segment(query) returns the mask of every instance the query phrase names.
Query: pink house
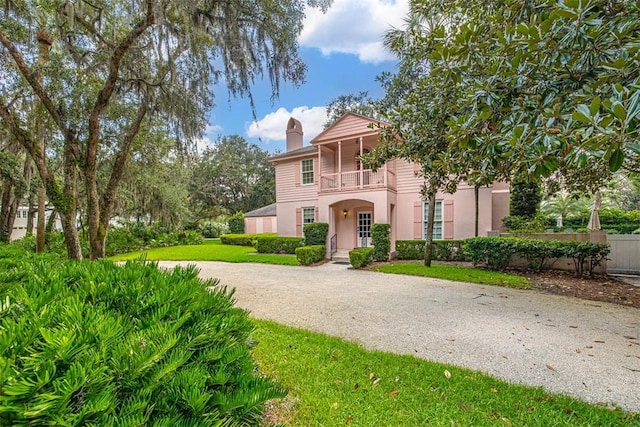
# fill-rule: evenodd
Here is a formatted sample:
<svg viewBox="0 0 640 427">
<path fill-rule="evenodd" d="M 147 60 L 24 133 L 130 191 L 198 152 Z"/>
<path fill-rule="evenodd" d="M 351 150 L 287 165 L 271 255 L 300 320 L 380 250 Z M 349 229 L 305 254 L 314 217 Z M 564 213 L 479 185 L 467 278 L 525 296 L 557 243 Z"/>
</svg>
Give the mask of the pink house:
<svg viewBox="0 0 640 427">
<path fill-rule="evenodd" d="M 414 164 L 398 159 L 389 161 L 377 171 L 365 169 L 358 157 L 378 144 L 378 131 L 369 126 L 375 120 L 353 113 L 347 113 L 334 124 L 313 139 L 310 146 L 303 146 L 303 131 L 301 122 L 291 117 L 286 129 L 287 151 L 270 159 L 275 164 L 276 178 L 276 229 L 280 236 L 302 236 L 304 223 L 325 222 L 329 224 L 329 235 L 327 245 L 328 256 L 337 251 L 343 252 L 358 247 L 371 246 L 370 226 L 375 223 L 387 223 L 391 225 L 391 247 L 393 252 L 396 240 L 424 238 L 427 205 L 419 195 L 423 180 L 415 174 Z M 475 208 L 474 187 L 461 184 L 455 194 L 438 193 L 434 239 L 462 239 L 475 236 Z M 509 214 L 509 188 L 507 184 L 497 183 L 479 190 L 479 236 L 486 236 L 489 232 L 503 229 L 502 218 Z"/>
</svg>

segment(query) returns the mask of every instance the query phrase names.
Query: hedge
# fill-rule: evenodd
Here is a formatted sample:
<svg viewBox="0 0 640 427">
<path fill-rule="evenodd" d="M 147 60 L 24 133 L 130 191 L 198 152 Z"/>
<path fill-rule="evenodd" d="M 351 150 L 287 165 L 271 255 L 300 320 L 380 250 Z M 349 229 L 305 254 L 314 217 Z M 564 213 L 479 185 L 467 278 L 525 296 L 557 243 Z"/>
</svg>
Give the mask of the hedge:
<svg viewBox="0 0 640 427">
<path fill-rule="evenodd" d="M 255 327 L 245 311 L 234 307 L 232 293 L 214 280 L 201 281 L 194 266 L 161 271 L 152 263 L 129 262 L 122 266 L 103 261 L 67 262 L 17 258 L 0 246 L 0 260 L 5 259 L 0 273 L 2 312 L 0 319 L 0 385 L 1 389 L 0 425 L 92 425 L 97 426 L 168 425 L 254 425 L 262 417 L 265 401 L 287 395 L 282 388 L 259 373 L 250 353 L 252 344 L 251 334 Z"/>
<path fill-rule="evenodd" d="M 304 243 L 304 239 L 299 237 L 258 236 L 255 240 L 256 242 L 256 249 L 259 253 L 282 254 L 295 254 L 297 248 L 301 247 Z"/>
<path fill-rule="evenodd" d="M 464 240 L 464 250 L 468 257 L 473 261 L 474 265 L 483 264 L 496 269 L 503 269 L 509 265 L 512 256 L 517 255 L 528 261 L 529 268 L 540 270 L 546 267 L 550 263 L 562 257 L 567 257 L 573 260 L 576 273 L 580 275 L 593 275 L 595 268 L 603 263 L 610 251 L 609 245 L 605 243 L 548 240 L 506 237 L 481 237 Z"/>
<path fill-rule="evenodd" d="M 357 248 L 349 251 L 349 256 L 350 262 L 353 267 L 357 269 L 361 268 L 369 264 L 373 261 L 373 248 Z"/>
<path fill-rule="evenodd" d="M 305 246 L 320 245 L 326 245 L 327 236 L 328 234 L 329 224 L 320 222 L 305 224 L 303 230 L 305 241 Z"/>
<path fill-rule="evenodd" d="M 373 258 L 376 261 L 386 261 L 389 259 L 390 245 L 390 225 L 382 223 L 376 223 L 371 226 L 371 231 L 372 241 L 374 249 Z"/>
<path fill-rule="evenodd" d="M 325 259 L 326 253 L 326 245 L 311 245 L 309 246 L 303 246 L 295 248 L 295 252 L 298 262 L 302 265 L 310 265 L 321 261 Z"/>
<path fill-rule="evenodd" d="M 434 240 L 432 248 L 432 259 L 440 261 L 468 261 L 464 251 L 464 241 L 460 240 Z M 424 252 L 425 240 L 398 240 L 396 243 L 396 249 L 398 252 L 398 259 L 409 260 L 419 260 L 424 259 Z"/>
<path fill-rule="evenodd" d="M 602 208 L 598 210 L 601 228 L 611 234 L 632 234 L 636 230 L 640 228 L 640 210 L 626 211 L 615 208 Z M 590 216 L 590 212 L 577 216 L 569 216 L 563 219 L 563 224 L 564 228 L 572 228 L 575 230 L 587 227 Z M 552 223 L 555 225 L 555 218 Z"/>
<path fill-rule="evenodd" d="M 220 237 L 221 243 L 226 245 L 247 246 L 254 246 L 254 243 L 259 236 L 256 234 L 225 234 Z"/>
</svg>

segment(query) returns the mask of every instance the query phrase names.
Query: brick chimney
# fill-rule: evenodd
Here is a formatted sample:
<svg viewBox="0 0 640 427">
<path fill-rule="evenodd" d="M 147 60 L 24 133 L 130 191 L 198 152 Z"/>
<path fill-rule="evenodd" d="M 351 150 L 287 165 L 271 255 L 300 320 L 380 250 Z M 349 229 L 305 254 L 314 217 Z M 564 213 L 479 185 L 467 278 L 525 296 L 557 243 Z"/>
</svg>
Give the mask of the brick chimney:
<svg viewBox="0 0 640 427">
<path fill-rule="evenodd" d="M 303 132 L 301 122 L 291 117 L 287 124 L 286 137 L 286 151 L 289 152 L 303 147 Z"/>
</svg>

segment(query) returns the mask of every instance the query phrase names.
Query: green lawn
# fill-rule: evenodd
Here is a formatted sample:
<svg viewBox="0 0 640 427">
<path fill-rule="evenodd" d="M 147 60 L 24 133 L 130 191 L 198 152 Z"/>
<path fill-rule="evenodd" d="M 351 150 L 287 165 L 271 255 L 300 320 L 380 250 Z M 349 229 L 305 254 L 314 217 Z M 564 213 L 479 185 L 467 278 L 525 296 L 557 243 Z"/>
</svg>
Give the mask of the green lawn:
<svg viewBox="0 0 640 427">
<path fill-rule="evenodd" d="M 134 260 L 142 256 L 151 261 L 160 260 L 183 261 L 220 261 L 238 263 L 244 263 L 248 262 L 261 263 L 284 265 L 299 265 L 295 256 L 291 255 L 259 254 L 255 252 L 255 248 L 250 247 L 227 245 L 222 245 L 219 240 L 207 240 L 204 244 L 198 245 L 188 245 L 158 248 L 114 256 L 109 259 L 116 261 Z"/>
<path fill-rule="evenodd" d="M 443 264 L 433 264 L 428 268 L 420 261 L 400 261 L 371 267 L 371 270 L 386 273 L 411 275 L 429 277 L 457 281 L 483 284 L 505 286 L 515 288 L 528 288 L 530 284 L 529 280 L 522 276 L 487 270 Z"/>
<path fill-rule="evenodd" d="M 290 328 L 271 322 L 256 320 L 257 329 L 253 336 L 259 341 L 253 352 L 262 372 L 278 381 L 289 390 L 288 398 L 276 402 L 273 410 L 278 416 L 278 421 L 287 426 L 430 426 L 558 426 L 562 425 L 589 426 L 640 425 L 640 418 L 636 415 L 581 402 L 569 397 L 551 394 L 540 388 L 512 385 L 480 373 L 406 356 L 366 350 L 355 344 L 305 330 Z"/>
</svg>

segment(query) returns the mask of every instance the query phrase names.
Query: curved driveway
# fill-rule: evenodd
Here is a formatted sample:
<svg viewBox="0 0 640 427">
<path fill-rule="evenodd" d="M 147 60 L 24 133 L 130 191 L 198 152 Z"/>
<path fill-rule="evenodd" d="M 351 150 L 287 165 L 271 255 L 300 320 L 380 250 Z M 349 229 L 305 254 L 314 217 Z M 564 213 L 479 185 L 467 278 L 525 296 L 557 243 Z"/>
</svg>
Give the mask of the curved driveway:
<svg viewBox="0 0 640 427">
<path fill-rule="evenodd" d="M 640 310 L 606 303 L 593 302 L 536 292 L 416 277 L 352 270 L 345 265 L 327 264 L 317 267 L 299 267 L 211 262 L 198 262 L 202 278 L 218 278 L 223 285 L 236 288 L 237 305 L 250 311 L 252 316 L 324 333 L 358 343 L 367 348 L 388 351 L 475 369 L 512 382 L 540 386 L 554 392 L 561 392 L 595 403 L 613 403 L 629 411 L 640 412 Z M 177 262 L 160 262 L 160 266 L 173 267 Z"/>
</svg>

